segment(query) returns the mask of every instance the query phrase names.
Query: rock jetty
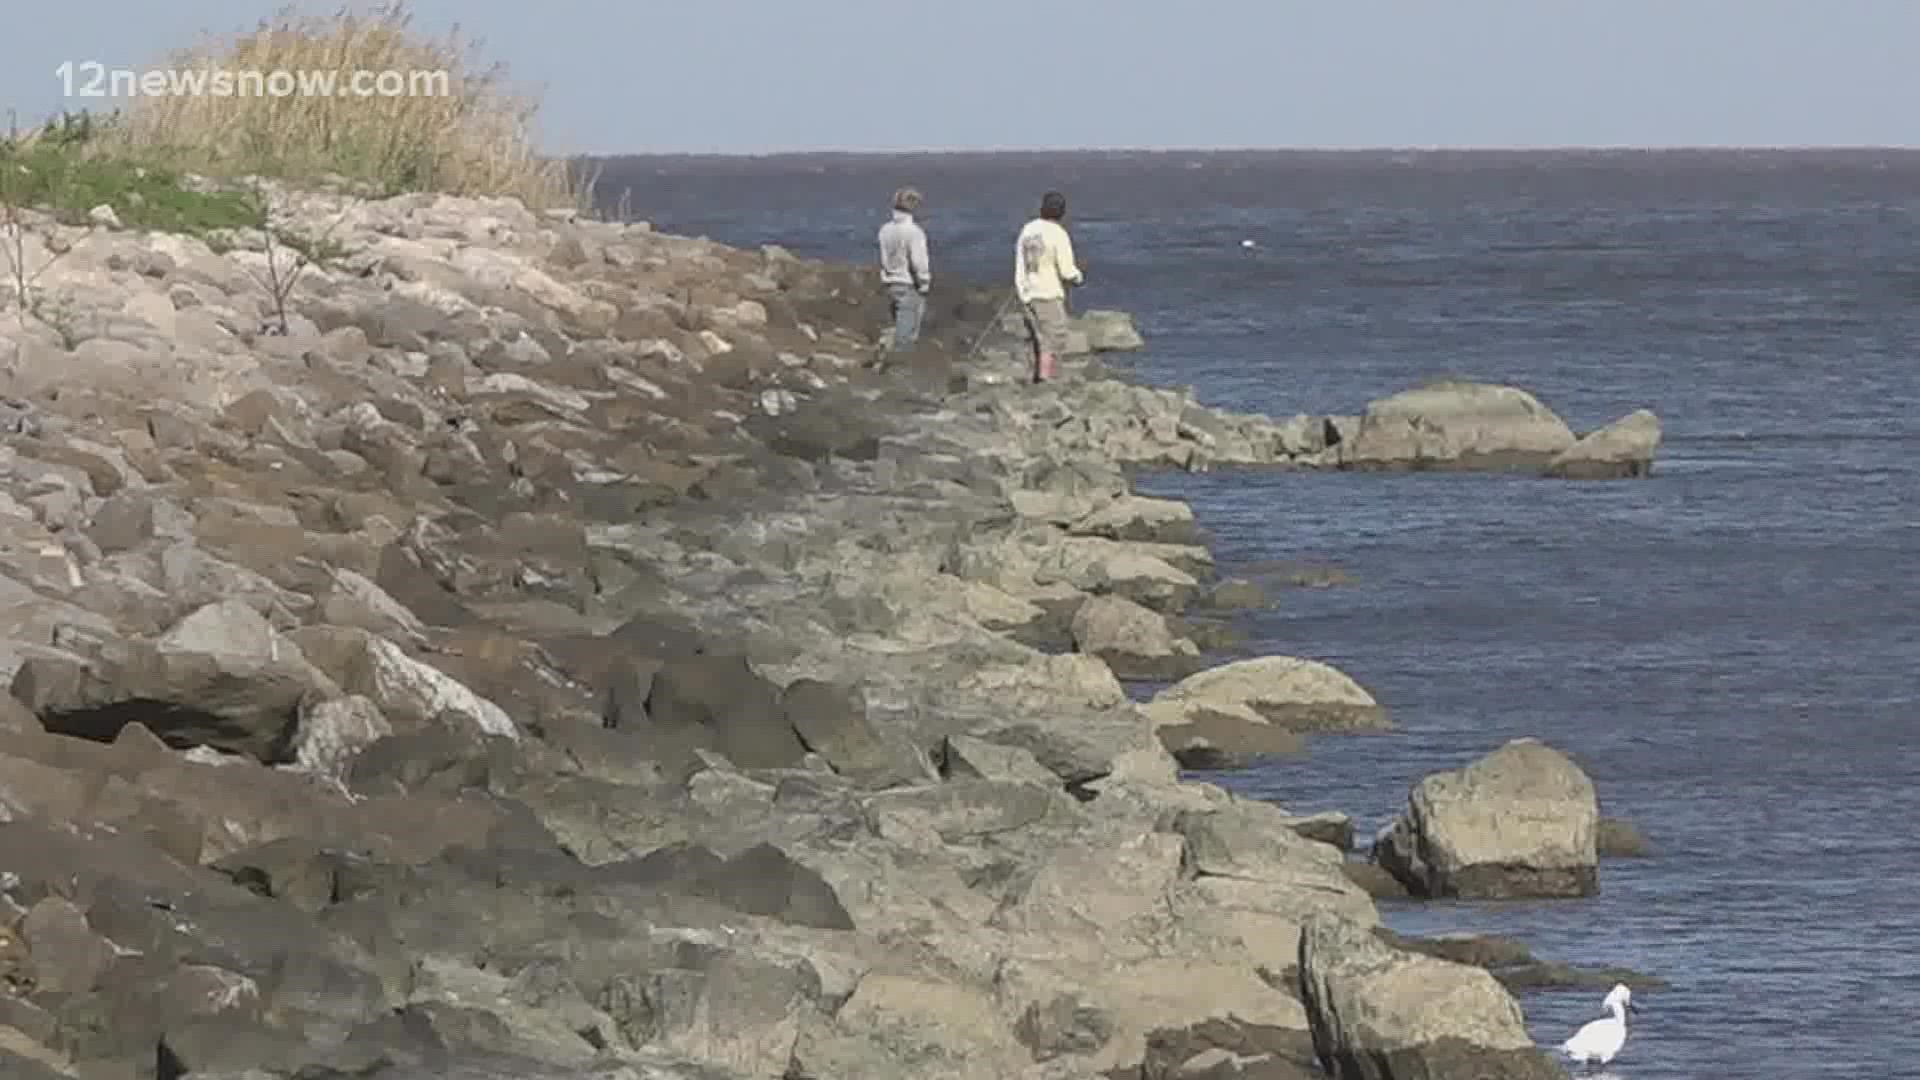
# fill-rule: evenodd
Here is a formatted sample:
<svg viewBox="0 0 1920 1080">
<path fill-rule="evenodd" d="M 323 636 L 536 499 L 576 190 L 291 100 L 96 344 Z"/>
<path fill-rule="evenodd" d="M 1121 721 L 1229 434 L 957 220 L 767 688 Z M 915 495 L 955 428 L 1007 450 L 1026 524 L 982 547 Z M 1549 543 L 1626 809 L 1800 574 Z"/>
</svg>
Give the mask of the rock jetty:
<svg viewBox="0 0 1920 1080">
<path fill-rule="evenodd" d="M 12 693 L 0 696 L 0 1075 L 27 1078 L 926 1078 L 1247 1076 L 1427 1076 L 1534 1075 L 1515 1005 L 1492 977 L 1381 943 L 1374 903 L 1342 869 L 1351 827 L 1178 780 L 1173 753 L 1237 758 L 1286 748 L 1306 733 L 1384 727 L 1378 704 L 1337 670 L 1271 657 L 1207 672 L 1181 621 L 1215 586 L 1212 562 L 1185 507 L 1131 494 L 1124 466 L 1515 467 L 1582 476 L 1644 474 L 1658 430 L 1638 420 L 1580 442 L 1520 391 L 1441 386 L 1346 418 L 1233 416 L 1075 364 L 1059 384 L 1027 388 L 1005 332 L 960 363 L 998 300 L 959 288 L 934 297 L 934 341 L 880 364 L 884 301 L 864 270 L 527 210 L 515 201 L 416 196 L 379 200 L 276 190 L 274 226 L 330 239 L 311 266 L 260 229 L 189 237 L 27 220 L 29 304 L 0 284 L 0 670 Z M 1106 312 L 1082 323 L 1088 349 L 1138 346 L 1130 319 Z M 1188 677 L 1145 706 L 1129 702 L 1115 672 Z M 1421 1007 L 1427 979 L 1458 987 L 1465 1011 Z"/>
</svg>

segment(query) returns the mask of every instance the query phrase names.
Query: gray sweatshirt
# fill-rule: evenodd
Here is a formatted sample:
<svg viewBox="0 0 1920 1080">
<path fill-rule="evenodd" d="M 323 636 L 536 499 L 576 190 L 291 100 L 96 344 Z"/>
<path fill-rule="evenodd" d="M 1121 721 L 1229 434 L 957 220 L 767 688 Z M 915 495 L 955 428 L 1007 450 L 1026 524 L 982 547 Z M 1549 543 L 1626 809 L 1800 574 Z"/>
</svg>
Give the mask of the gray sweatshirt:
<svg viewBox="0 0 1920 1080">
<path fill-rule="evenodd" d="M 923 292 L 930 287 L 931 273 L 926 234 L 909 213 L 895 210 L 891 220 L 882 226 L 878 236 L 881 276 L 883 284 L 912 286 Z"/>
</svg>

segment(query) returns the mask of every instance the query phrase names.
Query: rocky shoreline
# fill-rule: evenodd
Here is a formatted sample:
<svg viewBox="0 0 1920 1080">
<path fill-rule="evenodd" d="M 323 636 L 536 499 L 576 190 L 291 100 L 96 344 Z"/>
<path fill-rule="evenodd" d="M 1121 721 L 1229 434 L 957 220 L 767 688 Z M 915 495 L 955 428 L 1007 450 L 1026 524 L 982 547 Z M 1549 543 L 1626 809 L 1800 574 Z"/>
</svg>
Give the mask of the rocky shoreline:
<svg viewBox="0 0 1920 1080">
<path fill-rule="evenodd" d="M 275 228 L 328 237 L 334 252 L 286 282 L 288 247 L 257 230 L 199 238 L 38 224 L 22 249 L 57 320 L 24 313 L 0 285 L 6 438 L 0 520 L 9 698 L 0 696 L 0 1073 L 41 1077 L 1126 1077 L 1557 1076 L 1491 970 L 1389 943 L 1348 859 L 1352 826 L 1337 815 L 1297 816 L 1178 775 L 1299 750 L 1307 736 L 1391 728 L 1368 692 L 1326 664 L 1280 656 L 1209 666 L 1207 643 L 1223 612 L 1262 601 L 1256 586 L 1221 580 L 1185 505 L 1131 494 L 1129 468 L 1516 468 L 1571 479 L 1646 475 L 1659 423 L 1643 412 L 1582 437 L 1516 389 L 1445 383 L 1380 400 L 1359 417 L 1240 417 L 1109 377 L 1089 358 L 1047 387 L 1023 386 L 1012 324 L 972 341 L 999 305 L 992 290 L 952 289 L 933 298 L 947 336 L 880 363 L 884 301 L 863 270 L 526 210 L 514 201 L 411 196 L 381 201 L 281 191 Z M 1494 765 L 1414 799 L 1380 866 L 1433 895 L 1578 894 L 1595 886 L 1597 808 L 1574 765 L 1543 792 L 1503 747 Z M 1518 800 L 1545 809 L 1520 850 L 1487 849 L 1473 822 Z M 1123 314 L 1082 319 L 1089 352 L 1141 344 Z M 1438 979 L 1473 1010 L 1440 1016 L 1422 1001 Z M 1119 677 L 1179 680 L 1138 705 Z"/>
</svg>

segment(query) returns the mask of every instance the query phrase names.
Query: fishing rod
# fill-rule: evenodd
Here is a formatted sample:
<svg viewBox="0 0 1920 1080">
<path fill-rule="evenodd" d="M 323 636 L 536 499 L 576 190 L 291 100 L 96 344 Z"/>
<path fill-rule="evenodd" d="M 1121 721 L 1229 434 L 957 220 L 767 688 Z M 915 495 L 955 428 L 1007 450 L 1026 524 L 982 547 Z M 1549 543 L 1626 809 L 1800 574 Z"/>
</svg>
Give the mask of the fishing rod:
<svg viewBox="0 0 1920 1080">
<path fill-rule="evenodd" d="M 963 359 L 963 363 L 972 360 L 979 350 L 980 346 L 999 324 L 1017 295 L 1017 291 L 1010 290 L 994 314 L 985 327 L 975 339 L 971 347 Z"/>
</svg>

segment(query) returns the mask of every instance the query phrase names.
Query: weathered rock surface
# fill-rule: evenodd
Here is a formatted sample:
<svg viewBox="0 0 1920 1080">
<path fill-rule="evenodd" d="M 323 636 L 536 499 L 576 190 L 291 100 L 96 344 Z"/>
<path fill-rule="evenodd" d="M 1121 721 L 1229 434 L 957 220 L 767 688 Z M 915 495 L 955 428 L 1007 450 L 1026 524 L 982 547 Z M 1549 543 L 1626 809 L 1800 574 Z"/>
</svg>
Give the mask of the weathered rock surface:
<svg viewBox="0 0 1920 1080">
<path fill-rule="evenodd" d="M 1642 408 L 1585 436 L 1553 457 L 1548 463 L 1546 472 L 1552 476 L 1571 479 L 1606 479 L 1649 476 L 1661 438 L 1661 423 L 1651 411 Z"/>
<path fill-rule="evenodd" d="M 1165 746 L 1187 767 L 1199 769 L 1233 767 L 1263 756 L 1296 753 L 1304 748 L 1304 736 L 1316 732 L 1380 731 L 1389 727 L 1384 709 L 1367 692 L 1340 671 L 1319 662 L 1290 657 L 1270 656 L 1230 663 L 1194 674 L 1160 692 L 1145 708 Z"/>
<path fill-rule="evenodd" d="M 1483 969 L 1397 949 L 1361 925 L 1327 913 L 1311 915 L 1300 937 L 1300 979 L 1318 1058 L 1329 1073 L 1340 1080 L 1393 1080 L 1416 1077 L 1437 1080 L 1544 1080 L 1564 1076 L 1558 1065 L 1530 1042 L 1519 1006 L 1493 976 Z"/>
<path fill-rule="evenodd" d="M 1479 383 L 1447 381 L 1430 384 L 1371 402 L 1350 437 L 1341 440 L 1339 460 L 1344 467 L 1360 469 L 1541 469 L 1575 443 L 1575 436 L 1565 423 L 1530 394 L 1517 388 Z"/>
<path fill-rule="evenodd" d="M 1404 884 L 1374 862 L 1350 860 L 1342 864 L 1342 870 L 1351 881 L 1376 900 L 1407 900 L 1410 895 Z"/>
<path fill-rule="evenodd" d="M 1326 844 L 1343 853 L 1353 848 L 1354 830 L 1351 818 L 1346 814 L 1335 811 L 1325 811 L 1314 814 L 1288 817 L 1287 826 L 1303 837 Z"/>
<path fill-rule="evenodd" d="M 1199 648 L 1189 639 L 1176 637 L 1166 619 L 1158 613 L 1118 596 L 1092 596 L 1082 603 L 1072 618 L 1071 629 L 1076 649 L 1105 660 L 1119 678 L 1147 680 L 1179 678 L 1194 671 L 1202 662 Z"/>
<path fill-rule="evenodd" d="M 1201 542 L 1201 532 L 1189 507 L 1181 502 L 1122 494 L 1068 525 L 1074 534 L 1117 540 L 1178 545 L 1193 545 Z"/>
<path fill-rule="evenodd" d="M 1073 320 L 1074 328 L 1086 334 L 1088 348 L 1093 352 L 1132 351 L 1144 348 L 1145 342 L 1135 327 L 1131 315 L 1126 312 L 1096 309 L 1087 311 Z"/>
<path fill-rule="evenodd" d="M 1536 739 L 1516 739 L 1462 769 L 1430 775 L 1413 787 L 1406 808 L 1381 834 L 1374 846 L 1374 859 L 1418 896 L 1478 899 L 1585 896 L 1598 891 L 1596 835 L 1599 818 L 1593 784 L 1569 758 Z"/>
</svg>

